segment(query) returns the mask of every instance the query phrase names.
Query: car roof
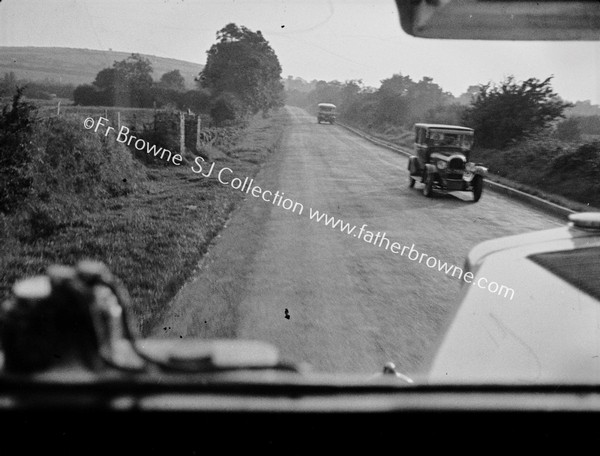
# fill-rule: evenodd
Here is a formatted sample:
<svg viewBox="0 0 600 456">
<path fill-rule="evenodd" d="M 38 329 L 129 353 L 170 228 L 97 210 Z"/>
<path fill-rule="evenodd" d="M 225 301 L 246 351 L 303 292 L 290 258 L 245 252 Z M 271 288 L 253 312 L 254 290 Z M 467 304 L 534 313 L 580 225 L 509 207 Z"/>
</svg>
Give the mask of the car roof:
<svg viewBox="0 0 600 456">
<path fill-rule="evenodd" d="M 417 123 L 416 122 L 415 127 L 435 129 L 445 129 L 458 130 L 466 132 L 472 132 L 475 131 L 471 128 L 462 126 L 452 125 L 437 124 L 421 123 Z"/>
</svg>

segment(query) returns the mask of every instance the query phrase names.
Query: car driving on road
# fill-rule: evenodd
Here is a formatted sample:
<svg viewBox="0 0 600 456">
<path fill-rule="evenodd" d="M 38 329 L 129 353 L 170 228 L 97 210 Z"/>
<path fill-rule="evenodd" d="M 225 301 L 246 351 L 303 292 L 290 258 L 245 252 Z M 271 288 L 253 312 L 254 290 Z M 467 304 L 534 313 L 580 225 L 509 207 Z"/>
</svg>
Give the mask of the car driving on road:
<svg viewBox="0 0 600 456">
<path fill-rule="evenodd" d="M 486 168 L 469 160 L 473 142 L 474 130 L 463 126 L 417 123 L 414 128 L 415 136 L 414 149 L 415 155 L 409 157 L 408 168 L 410 173 L 408 186 L 413 187 L 417 179 L 424 184 L 423 193 L 426 197 L 431 197 L 434 191 L 469 191 L 473 193 L 473 201 L 477 202 L 481 197 L 483 186 L 483 178 L 487 172 Z"/>
<path fill-rule="evenodd" d="M 336 117 L 336 105 L 329 103 L 318 103 L 318 110 L 317 119 L 319 124 L 322 122 L 327 122 L 331 124 L 335 123 Z"/>
</svg>

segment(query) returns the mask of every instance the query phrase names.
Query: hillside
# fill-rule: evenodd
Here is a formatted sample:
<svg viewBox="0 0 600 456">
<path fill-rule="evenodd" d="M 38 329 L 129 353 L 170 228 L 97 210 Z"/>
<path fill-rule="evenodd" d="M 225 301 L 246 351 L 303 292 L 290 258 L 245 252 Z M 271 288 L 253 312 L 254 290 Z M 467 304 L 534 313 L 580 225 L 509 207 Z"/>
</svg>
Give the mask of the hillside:
<svg viewBox="0 0 600 456">
<path fill-rule="evenodd" d="M 77 85 L 92 82 L 99 71 L 112 65 L 115 60 L 119 61 L 127 58 L 132 53 L 83 49 L 48 47 L 0 47 L 0 75 L 10 71 L 14 72 L 17 79 L 26 79 L 32 81 L 38 81 L 49 80 L 54 82 L 71 83 Z M 151 61 L 154 70 L 153 77 L 156 81 L 166 72 L 178 69 L 185 79 L 187 88 L 194 88 L 194 78 L 202 69 L 204 65 L 180 60 L 141 54 Z"/>
</svg>

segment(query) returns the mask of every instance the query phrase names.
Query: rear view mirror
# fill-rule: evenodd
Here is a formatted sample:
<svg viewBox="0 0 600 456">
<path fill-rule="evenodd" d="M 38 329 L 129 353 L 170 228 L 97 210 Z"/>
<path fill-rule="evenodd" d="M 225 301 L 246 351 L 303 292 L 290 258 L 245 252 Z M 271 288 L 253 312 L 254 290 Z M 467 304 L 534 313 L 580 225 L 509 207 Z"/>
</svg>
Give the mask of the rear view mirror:
<svg viewBox="0 0 600 456">
<path fill-rule="evenodd" d="M 402 28 L 407 33 L 416 37 L 450 39 L 515 40 L 600 40 L 600 2 L 596 0 L 571 1 L 567 0 L 558 1 L 542 0 L 534 1 L 518 0 L 396 0 Z"/>
</svg>

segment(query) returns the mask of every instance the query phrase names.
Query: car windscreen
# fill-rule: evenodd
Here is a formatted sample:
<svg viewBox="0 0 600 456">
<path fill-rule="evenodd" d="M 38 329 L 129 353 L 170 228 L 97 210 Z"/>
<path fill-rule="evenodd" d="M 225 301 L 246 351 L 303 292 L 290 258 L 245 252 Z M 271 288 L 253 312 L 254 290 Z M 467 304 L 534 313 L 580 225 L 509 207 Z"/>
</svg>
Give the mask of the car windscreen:
<svg viewBox="0 0 600 456">
<path fill-rule="evenodd" d="M 394 0 L 306 2 L 277 0 L 200 2 L 76 0 L 58 8 L 55 1 L 0 1 L 0 302 L 10 300 L 17 280 L 43 275 L 52 264 L 72 266 L 89 259 L 105 264 L 128 291 L 128 312 L 139 338 L 261 341 L 272 345 L 282 361 L 310 366 L 315 373 L 362 375 L 366 380 L 392 362 L 400 372 L 424 377 L 448 326 L 474 288 L 464 261 L 481 242 L 562 226 L 565 220 L 540 204 L 523 202 L 523 192 L 582 211 L 600 207 L 600 89 L 597 64 L 600 48 L 596 42 L 445 41 L 414 38 L 401 32 Z M 595 250 L 566 252 L 534 258 L 559 277 L 597 296 Z M 514 290 L 515 300 L 525 308 L 540 288 L 524 280 L 507 283 L 515 264 L 504 260 L 484 282 Z M 63 359 L 37 342 L 51 360 Z M 527 325 L 534 331 L 540 321 L 532 318 Z M 486 290 L 485 303 L 498 297 Z"/>
</svg>

